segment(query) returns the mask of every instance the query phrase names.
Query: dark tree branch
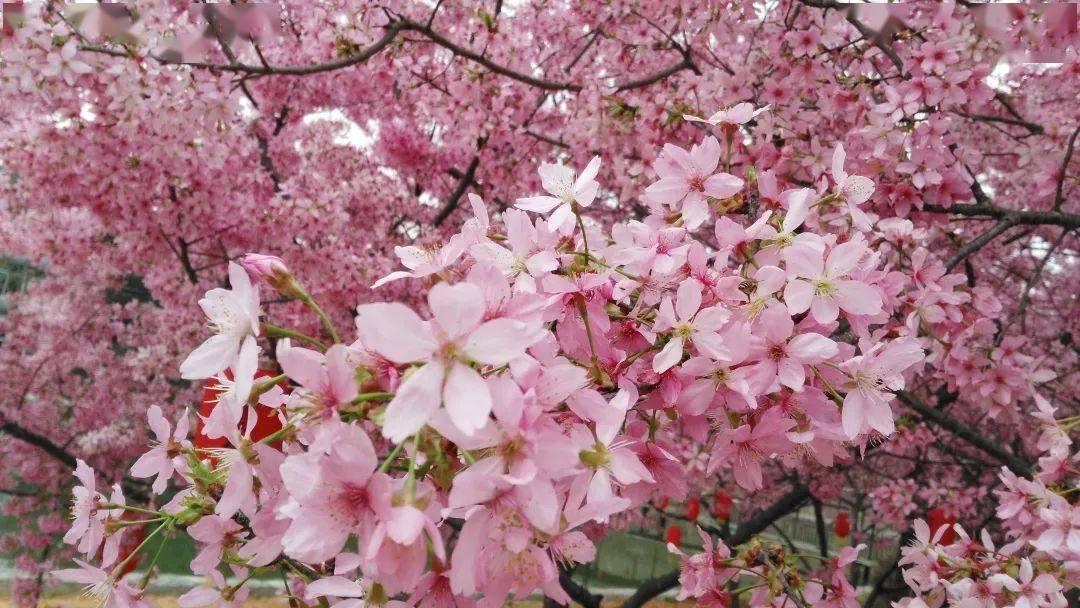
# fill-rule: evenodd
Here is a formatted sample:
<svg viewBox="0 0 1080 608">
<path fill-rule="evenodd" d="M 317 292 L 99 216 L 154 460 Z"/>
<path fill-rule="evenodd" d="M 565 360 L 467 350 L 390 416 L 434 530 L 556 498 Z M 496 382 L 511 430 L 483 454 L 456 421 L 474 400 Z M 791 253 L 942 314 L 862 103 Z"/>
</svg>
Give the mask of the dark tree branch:
<svg viewBox="0 0 1080 608">
<path fill-rule="evenodd" d="M 1027 477 L 1032 473 L 1032 466 L 1026 460 L 1003 449 L 1000 445 L 981 435 L 969 424 L 961 423 L 938 408 L 932 407 L 910 393 L 898 390 L 897 395 L 902 402 L 921 416 L 924 420 L 931 422 L 983 452 L 992 457 L 1018 475 Z"/>
<path fill-rule="evenodd" d="M 822 503 L 817 498 L 812 498 L 812 502 L 814 511 L 816 532 L 818 537 L 819 550 L 820 554 L 823 558 L 828 556 L 828 537 L 824 520 Z"/>
<path fill-rule="evenodd" d="M 560 567 L 559 578 L 560 584 L 563 589 L 572 600 L 584 608 L 601 608 L 603 597 L 602 595 L 593 594 L 587 589 L 572 579 L 569 571 Z M 550 598 L 544 597 L 544 606 L 558 607 L 563 605 Z"/>
<path fill-rule="evenodd" d="M 72 469 L 76 468 L 77 460 L 75 456 L 45 436 L 38 434 L 10 421 L 4 421 L 0 426 L 0 432 L 11 436 L 37 448 Z"/>
<path fill-rule="evenodd" d="M 1021 333 L 1026 335 L 1027 331 L 1027 310 L 1030 299 L 1031 292 L 1034 286 L 1038 281 L 1047 263 L 1052 256 L 1054 252 L 1061 244 L 1069 232 L 1068 230 L 1063 230 L 1056 241 L 1047 249 L 1043 257 L 1039 260 L 1033 273 L 1025 283 L 1021 297 L 1018 305 L 1017 310 L 1021 316 Z"/>
<path fill-rule="evenodd" d="M 1080 130 L 1080 125 L 1078 125 L 1069 138 L 1064 158 L 1061 167 L 1056 186 L 1053 211 L 1059 211 L 1064 201 L 1064 183 L 1066 179 L 1068 171 L 1068 167 L 1073 156 L 1075 143 Z"/>
<path fill-rule="evenodd" d="M 775 521 L 799 508 L 811 495 L 808 488 L 802 485 L 798 485 L 771 505 L 740 524 L 732 535 L 724 540 L 727 545 L 736 546 L 746 543 L 754 536 L 762 532 Z M 679 572 L 675 571 L 645 582 L 628 598 L 622 603 L 622 608 L 641 608 L 651 599 L 673 588 L 678 585 Z"/>
<path fill-rule="evenodd" d="M 458 183 L 454 191 L 444 206 L 435 217 L 432 221 L 432 226 L 439 226 L 449 217 L 458 206 L 467 189 L 473 182 L 474 178 L 479 162 L 479 156 L 474 156 Z"/>
<path fill-rule="evenodd" d="M 1014 225 L 1055 225 L 1070 229 L 1080 228 L 1080 215 L 1063 213 L 1056 211 L 1030 211 L 1006 209 L 986 202 L 981 202 L 977 204 L 970 204 L 954 205 L 949 207 L 933 204 L 925 204 L 921 211 L 933 213 L 953 214 L 968 217 L 981 217 L 989 219 L 1010 219 Z"/>
<path fill-rule="evenodd" d="M 978 237 L 970 241 L 964 245 L 946 261 L 946 271 L 950 271 L 970 255 L 980 249 L 1002 233 L 1016 225 L 1015 221 L 1010 218 L 1002 218 L 990 229 Z"/>
<path fill-rule="evenodd" d="M 895 66 L 903 77 L 907 77 L 902 60 L 891 46 L 879 33 L 874 31 L 857 19 L 855 11 L 850 5 L 832 0 L 799 0 L 802 4 L 816 8 L 842 10 L 846 11 L 846 20 L 866 39 L 870 40 L 874 46 L 884 53 Z"/>
<path fill-rule="evenodd" d="M 303 66 L 291 66 L 257 65 L 234 61 L 224 64 L 196 61 L 185 61 L 160 54 L 149 56 L 154 60 L 165 65 L 179 65 L 240 74 L 250 77 L 273 75 L 303 76 L 334 71 L 363 63 L 385 49 L 403 32 L 413 32 L 450 51 L 455 55 L 469 60 L 482 66 L 495 73 L 542 90 L 579 92 L 585 87 L 581 84 L 562 81 L 548 80 L 517 71 L 495 62 L 471 49 L 458 45 L 430 27 L 407 19 L 394 20 L 386 26 L 383 36 L 360 52 L 333 61 Z M 614 85 L 617 92 L 646 87 L 685 69 L 696 70 L 696 66 L 689 58 L 689 52 L 680 51 L 684 56 L 679 62 L 652 74 Z M 132 57 L 133 51 L 83 43 L 81 50 L 119 57 Z"/>
<path fill-rule="evenodd" d="M 1000 123 L 1023 127 L 1033 134 L 1041 134 L 1045 131 L 1042 126 L 1023 119 L 981 114 L 971 114 L 960 112 L 958 114 L 965 118 L 982 122 L 996 123 Z"/>
</svg>

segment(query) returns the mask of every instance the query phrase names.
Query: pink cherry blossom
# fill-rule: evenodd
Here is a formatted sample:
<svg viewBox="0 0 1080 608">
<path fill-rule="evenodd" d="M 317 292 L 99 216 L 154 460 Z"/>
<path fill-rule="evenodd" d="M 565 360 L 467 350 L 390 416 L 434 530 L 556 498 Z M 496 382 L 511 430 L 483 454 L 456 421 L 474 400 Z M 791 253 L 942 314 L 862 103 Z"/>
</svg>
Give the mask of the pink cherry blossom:
<svg viewBox="0 0 1080 608">
<path fill-rule="evenodd" d="M 654 202 L 671 206 L 682 201 L 681 212 L 688 228 L 697 228 L 706 219 L 708 212 L 706 197 L 721 199 L 729 197 L 741 190 L 744 184 L 743 180 L 727 173 L 715 173 L 721 154 L 720 144 L 715 137 L 708 137 L 703 142 L 692 147 L 689 152 L 673 144 L 666 144 L 655 167 L 659 180 L 648 187 L 645 192 Z"/>
<path fill-rule="evenodd" d="M 483 322 L 484 306 L 483 295 L 477 287 L 469 284 L 450 285 L 440 284 L 431 289 L 428 302 L 435 318 L 426 325 L 414 312 L 399 304 L 367 304 L 357 309 L 357 326 L 369 348 L 398 363 L 421 361 L 426 362 L 403 382 L 387 410 L 383 434 L 393 441 L 400 442 L 420 429 L 441 405 L 445 405 L 454 423 L 466 434 L 471 434 L 484 425 L 491 411 L 491 398 L 485 380 L 463 357 L 467 357 L 487 365 L 504 365 L 523 354 L 525 348 L 535 341 L 535 332 L 526 323 L 507 318 Z"/>
<path fill-rule="evenodd" d="M 600 156 L 594 156 L 579 176 L 575 177 L 573 169 L 564 165 L 552 164 L 542 164 L 539 170 L 543 187 L 550 194 L 516 199 L 515 206 L 520 209 L 540 213 L 551 212 L 547 220 L 552 231 L 565 232 L 573 220 L 576 205 L 580 207 L 589 207 L 593 202 L 597 194 L 599 186 L 595 180 L 601 164 Z"/>
<path fill-rule="evenodd" d="M 784 289 L 784 299 L 792 316 L 810 310 L 815 321 L 821 324 L 831 323 L 837 319 L 840 310 L 853 315 L 873 315 L 881 311 L 882 305 L 880 294 L 865 282 L 847 278 L 857 267 L 868 251 L 865 243 L 858 241 L 848 241 L 833 248 L 826 257 L 809 249 L 790 254 L 788 261 L 788 271 L 793 277 Z"/>
<path fill-rule="evenodd" d="M 131 471 L 134 477 L 155 477 L 152 488 L 155 493 L 160 494 L 165 488 L 177 467 L 176 459 L 179 458 L 179 451 L 190 447 L 190 443 L 187 439 L 189 423 L 187 412 L 181 411 L 174 430 L 170 430 L 170 425 L 164 417 L 160 406 L 153 405 L 148 408 L 147 413 L 150 428 L 154 432 L 157 444 L 132 464 Z"/>
</svg>

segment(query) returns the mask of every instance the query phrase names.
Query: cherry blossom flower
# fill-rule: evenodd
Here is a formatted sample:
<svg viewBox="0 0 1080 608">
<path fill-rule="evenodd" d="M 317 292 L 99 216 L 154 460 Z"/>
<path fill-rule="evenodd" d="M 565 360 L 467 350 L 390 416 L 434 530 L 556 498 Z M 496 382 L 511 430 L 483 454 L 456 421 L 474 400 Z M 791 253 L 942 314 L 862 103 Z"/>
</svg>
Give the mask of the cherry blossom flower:
<svg viewBox="0 0 1080 608">
<path fill-rule="evenodd" d="M 599 186 L 595 180 L 601 164 L 600 156 L 594 156 L 576 180 L 573 169 L 564 165 L 552 164 L 542 164 L 539 170 L 543 187 L 550 194 L 516 199 L 515 206 L 520 209 L 540 213 L 551 212 L 547 220 L 552 231 L 565 232 L 571 227 L 575 212 L 575 204 L 579 207 L 590 207 L 597 194 Z"/>
<path fill-rule="evenodd" d="M 838 144 L 833 154 L 831 172 L 836 188 L 835 192 L 837 197 L 845 203 L 845 209 L 849 215 L 855 227 L 864 230 L 869 228 L 870 224 L 869 216 L 857 206 L 867 201 L 873 195 L 875 188 L 874 182 L 869 178 L 857 175 L 849 175 L 845 170 L 846 153 L 842 145 Z"/>
<path fill-rule="evenodd" d="M 61 48 L 48 53 L 47 64 L 41 68 L 41 74 L 48 78 L 61 77 L 69 86 L 73 86 L 79 75 L 91 73 L 93 69 L 90 65 L 78 59 L 78 47 L 76 39 L 72 36 Z"/>
<path fill-rule="evenodd" d="M 139 478 L 156 477 L 151 488 L 157 494 L 162 493 L 177 467 L 177 460 L 180 456 L 180 450 L 191 449 L 191 443 L 187 440 L 189 421 L 187 411 L 181 411 L 177 419 L 175 430 L 170 431 L 170 426 L 158 405 L 152 405 L 147 411 L 149 425 L 155 436 L 157 443 L 150 451 L 143 454 L 131 467 L 132 475 Z"/>
<path fill-rule="evenodd" d="M 698 122 L 703 122 L 715 126 L 719 126 L 724 124 L 737 125 L 745 124 L 760 114 L 770 109 L 771 106 L 767 105 L 757 109 L 750 102 L 744 102 L 735 105 L 729 108 L 719 110 L 707 119 L 689 115 L 683 115 L 684 120 Z"/>
<path fill-rule="evenodd" d="M 198 379 L 211 377 L 231 366 L 237 387 L 237 395 L 246 395 L 250 392 L 258 362 L 258 348 L 256 340 L 260 330 L 260 312 L 258 289 L 252 285 L 246 271 L 238 264 L 229 262 L 229 276 L 232 289 L 215 288 L 207 292 L 204 298 L 199 301 L 200 306 L 211 322 L 215 335 L 204 342 L 187 357 L 180 367 L 182 377 L 186 379 Z"/>
<path fill-rule="evenodd" d="M 689 152 L 673 144 L 665 144 L 661 157 L 654 163 L 659 180 L 645 189 L 646 195 L 655 202 L 667 205 L 683 202 L 681 210 L 687 228 L 693 229 L 701 225 L 708 215 L 707 197 L 722 199 L 732 196 L 742 189 L 744 181 L 727 173 L 715 173 L 720 157 L 720 144 L 715 137 L 708 137 L 700 144 L 693 146 Z"/>
<path fill-rule="evenodd" d="M 767 307 L 760 317 L 761 343 L 756 349 L 762 359 L 752 367 L 751 378 L 758 390 L 769 392 L 779 383 L 797 392 L 802 390 L 806 376 L 805 366 L 822 362 L 838 353 L 836 343 L 822 335 L 813 332 L 796 333 L 794 323 L 784 307 L 775 302 Z"/>
<path fill-rule="evenodd" d="M 311 563 L 321 562 L 340 552 L 352 532 L 368 535 L 375 524 L 376 510 L 384 512 L 390 509 L 390 485 L 386 475 L 376 471 L 377 460 L 374 449 L 366 433 L 357 426 L 338 423 L 328 440 L 331 447 L 326 454 L 310 453 L 287 456 L 281 468 L 282 478 L 290 498 L 277 509 L 292 521 L 281 540 L 286 554 Z"/>
<path fill-rule="evenodd" d="M 654 329 L 658 331 L 672 330 L 673 337 L 653 359 L 653 368 L 658 374 L 666 371 L 681 361 L 686 341 L 691 341 L 700 353 L 717 358 L 726 357 L 729 353 L 718 333 L 730 314 L 721 307 L 701 308 L 702 296 L 700 283 L 691 279 L 686 279 L 679 286 L 674 306 L 669 298 L 661 303 Z"/>
<path fill-rule="evenodd" d="M 879 293 L 865 282 L 846 278 L 857 266 L 868 251 L 866 244 L 860 241 L 849 241 L 832 248 L 827 257 L 809 250 L 790 256 L 788 260 L 788 273 L 794 277 L 784 289 L 784 299 L 791 314 L 796 315 L 810 310 L 815 320 L 821 324 L 831 323 L 837 319 L 840 310 L 852 315 L 873 315 L 881 311 L 882 303 Z"/>
<path fill-rule="evenodd" d="M 374 290 L 389 283 L 406 278 L 424 278 L 441 273 L 460 258 L 470 244 L 468 240 L 459 236 L 443 245 L 429 248 L 414 245 L 404 246 L 395 246 L 394 250 L 396 255 L 408 271 L 394 271 L 381 278 L 371 285 Z"/>
<path fill-rule="evenodd" d="M 74 474 L 81 484 L 73 489 L 73 501 L 71 509 L 72 525 L 65 535 L 63 541 L 68 544 L 78 544 L 78 550 L 84 555 L 90 556 L 100 545 L 104 535 L 104 530 L 101 518 L 97 513 L 98 505 L 104 501 L 104 497 L 97 492 L 95 474 L 94 470 L 79 458 Z"/>
<path fill-rule="evenodd" d="M 755 490 L 761 488 L 763 480 L 761 462 L 774 454 L 782 454 L 794 447 L 786 433 L 796 424 L 793 420 L 784 416 L 782 412 L 774 408 L 765 411 L 754 425 L 745 424 L 733 429 L 724 429 L 717 436 L 713 444 L 708 466 L 707 474 L 713 474 L 724 463 L 730 462 L 736 482 L 742 487 L 748 490 Z"/>
<path fill-rule="evenodd" d="M 80 567 L 76 569 L 64 569 L 51 572 L 52 576 L 62 581 L 80 584 L 84 585 L 84 594 L 96 601 L 98 605 L 104 608 L 150 608 L 150 603 L 143 599 L 143 593 L 124 582 L 115 580 L 104 570 L 75 558 L 75 563 Z"/>
<path fill-rule="evenodd" d="M 217 570 L 213 570 L 208 573 L 208 584 L 193 588 L 181 595 L 176 601 L 181 608 L 201 608 L 205 607 L 222 608 L 235 608 L 243 604 L 250 594 L 251 588 L 244 586 L 236 588 L 229 586 L 226 582 L 223 574 Z"/>
<path fill-rule="evenodd" d="M 903 371 L 924 359 L 924 350 L 914 339 L 890 343 L 878 343 L 862 355 L 853 357 L 840 366 L 850 374 L 851 380 L 844 386 L 848 391 L 844 399 L 842 415 L 844 432 L 852 438 L 861 433 L 872 429 L 889 436 L 895 429 L 889 402 L 893 399 L 893 392 L 904 388 Z"/>
<path fill-rule="evenodd" d="M 308 598 L 316 598 L 329 596 L 339 598 L 356 598 L 365 599 L 369 601 L 339 601 L 330 605 L 343 608 L 361 608 L 365 606 L 383 606 L 387 608 L 408 608 L 410 604 L 395 600 L 390 600 L 380 596 L 386 593 L 380 588 L 370 583 L 366 585 L 359 581 L 354 581 L 342 576 L 332 576 L 319 579 L 308 584 L 305 589 Z"/>
<path fill-rule="evenodd" d="M 425 323 L 411 310 L 400 304 L 368 304 L 357 308 L 357 325 L 367 346 L 389 360 L 401 363 L 423 361 L 423 365 L 404 380 L 386 411 L 383 434 L 397 443 L 419 430 L 443 403 L 452 422 L 466 434 L 471 434 L 484 425 L 491 411 L 491 398 L 484 378 L 468 364 L 469 359 L 493 366 L 503 365 L 522 355 L 525 349 L 537 339 L 535 330 L 523 322 L 508 318 L 494 319 L 483 323 L 484 299 L 480 289 L 470 284 L 438 284 L 429 292 L 428 303 L 434 314 L 433 322 Z"/>
<path fill-rule="evenodd" d="M 350 403 L 357 396 L 358 390 L 355 379 L 356 367 L 350 362 L 349 349 L 345 345 L 335 344 L 328 349 L 325 354 L 305 348 L 292 347 L 287 339 L 278 343 L 277 359 L 282 371 L 302 387 L 292 393 L 292 404 L 299 402 L 318 410 Z"/>
</svg>

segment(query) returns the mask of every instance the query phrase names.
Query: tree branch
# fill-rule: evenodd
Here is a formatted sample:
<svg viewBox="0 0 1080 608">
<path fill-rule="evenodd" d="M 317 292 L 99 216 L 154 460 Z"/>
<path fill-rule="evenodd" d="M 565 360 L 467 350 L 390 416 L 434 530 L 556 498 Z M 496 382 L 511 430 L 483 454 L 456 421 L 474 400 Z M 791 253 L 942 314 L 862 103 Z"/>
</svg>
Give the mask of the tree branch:
<svg viewBox="0 0 1080 608">
<path fill-rule="evenodd" d="M 458 45 L 429 26 L 406 19 L 389 22 L 383 36 L 359 53 L 328 62 L 303 66 L 254 65 L 237 61 L 221 64 L 198 61 L 186 61 L 163 54 L 150 55 L 151 59 L 166 65 L 179 65 L 252 76 L 283 75 L 304 76 L 337 70 L 363 63 L 388 47 L 402 32 L 409 31 L 419 34 L 456 55 L 478 64 L 493 72 L 542 90 L 579 92 L 584 89 L 583 85 L 564 81 L 548 80 L 517 71 L 493 61 L 471 49 Z M 679 62 L 652 74 L 614 85 L 617 92 L 646 87 L 685 69 L 696 70 L 686 51 Z M 83 44 L 81 50 L 119 57 L 132 57 L 134 52 L 128 50 L 120 50 L 99 45 Z"/>
<path fill-rule="evenodd" d="M 970 425 L 962 423 L 940 410 L 925 403 L 912 394 L 904 391 L 897 391 L 897 395 L 904 404 L 916 412 L 925 420 L 933 423 L 968 443 L 972 446 L 989 455 L 1018 475 L 1028 477 L 1032 472 L 1032 466 L 1024 459 L 1004 450 L 996 443 L 982 436 Z"/>
<path fill-rule="evenodd" d="M 1063 204 L 1064 196 L 1064 184 L 1067 174 L 1069 165 L 1073 155 L 1074 151 L 1075 142 L 1080 131 L 1080 125 L 1078 125 L 1069 138 L 1063 162 L 1062 163 L 1056 186 L 1053 211 L 1058 212 Z"/>
<path fill-rule="evenodd" d="M 765 530 L 775 521 L 799 508 L 811 495 L 808 488 L 803 485 L 799 485 L 771 505 L 740 524 L 732 535 L 724 540 L 727 545 L 736 546 L 746 543 L 754 536 Z M 622 608 L 642 608 L 647 601 L 677 586 L 680 572 L 676 571 L 647 581 L 638 587 L 634 594 L 623 602 Z"/>
<path fill-rule="evenodd" d="M 1041 134 L 1045 131 L 1042 126 L 1023 119 L 981 114 L 970 114 L 962 112 L 956 113 L 965 118 L 982 122 L 1000 123 L 1023 127 L 1033 134 Z"/>
<path fill-rule="evenodd" d="M 77 458 L 62 447 L 43 435 L 38 434 L 10 421 L 4 421 L 0 426 L 0 432 L 4 433 L 38 448 L 73 470 L 77 464 Z"/>
<path fill-rule="evenodd" d="M 946 261 L 946 271 L 950 271 L 968 256 L 980 249 L 1002 233 L 1016 225 L 1015 221 L 1010 218 L 1002 218 L 989 230 L 978 237 L 970 241 L 964 245 L 953 255 Z"/>
<path fill-rule="evenodd" d="M 475 173 L 479 163 L 479 156 L 474 156 L 458 183 L 454 191 L 444 206 L 435 217 L 432 221 L 432 226 L 439 226 L 452 214 L 459 204 L 460 200 L 474 180 Z"/>
<path fill-rule="evenodd" d="M 990 219 L 1010 219 L 1014 225 L 1055 225 L 1070 229 L 1080 228 L 1080 215 L 1064 213 L 1057 211 L 1038 211 L 1010 210 L 985 202 L 977 204 L 970 204 L 954 205 L 947 207 L 935 204 L 924 204 L 922 212 L 962 215 L 968 217 L 984 217 Z"/>
</svg>

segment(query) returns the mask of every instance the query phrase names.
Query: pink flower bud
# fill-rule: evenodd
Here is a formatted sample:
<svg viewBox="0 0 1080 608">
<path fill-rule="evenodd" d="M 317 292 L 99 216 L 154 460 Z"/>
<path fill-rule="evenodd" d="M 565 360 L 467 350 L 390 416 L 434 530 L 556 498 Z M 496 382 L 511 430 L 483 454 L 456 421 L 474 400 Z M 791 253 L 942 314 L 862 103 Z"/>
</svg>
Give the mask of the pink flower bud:
<svg viewBox="0 0 1080 608">
<path fill-rule="evenodd" d="M 276 256 L 254 253 L 248 253 L 240 258 L 239 263 L 253 279 L 262 280 L 284 296 L 295 298 L 301 298 L 305 293 L 283 260 Z"/>
</svg>

